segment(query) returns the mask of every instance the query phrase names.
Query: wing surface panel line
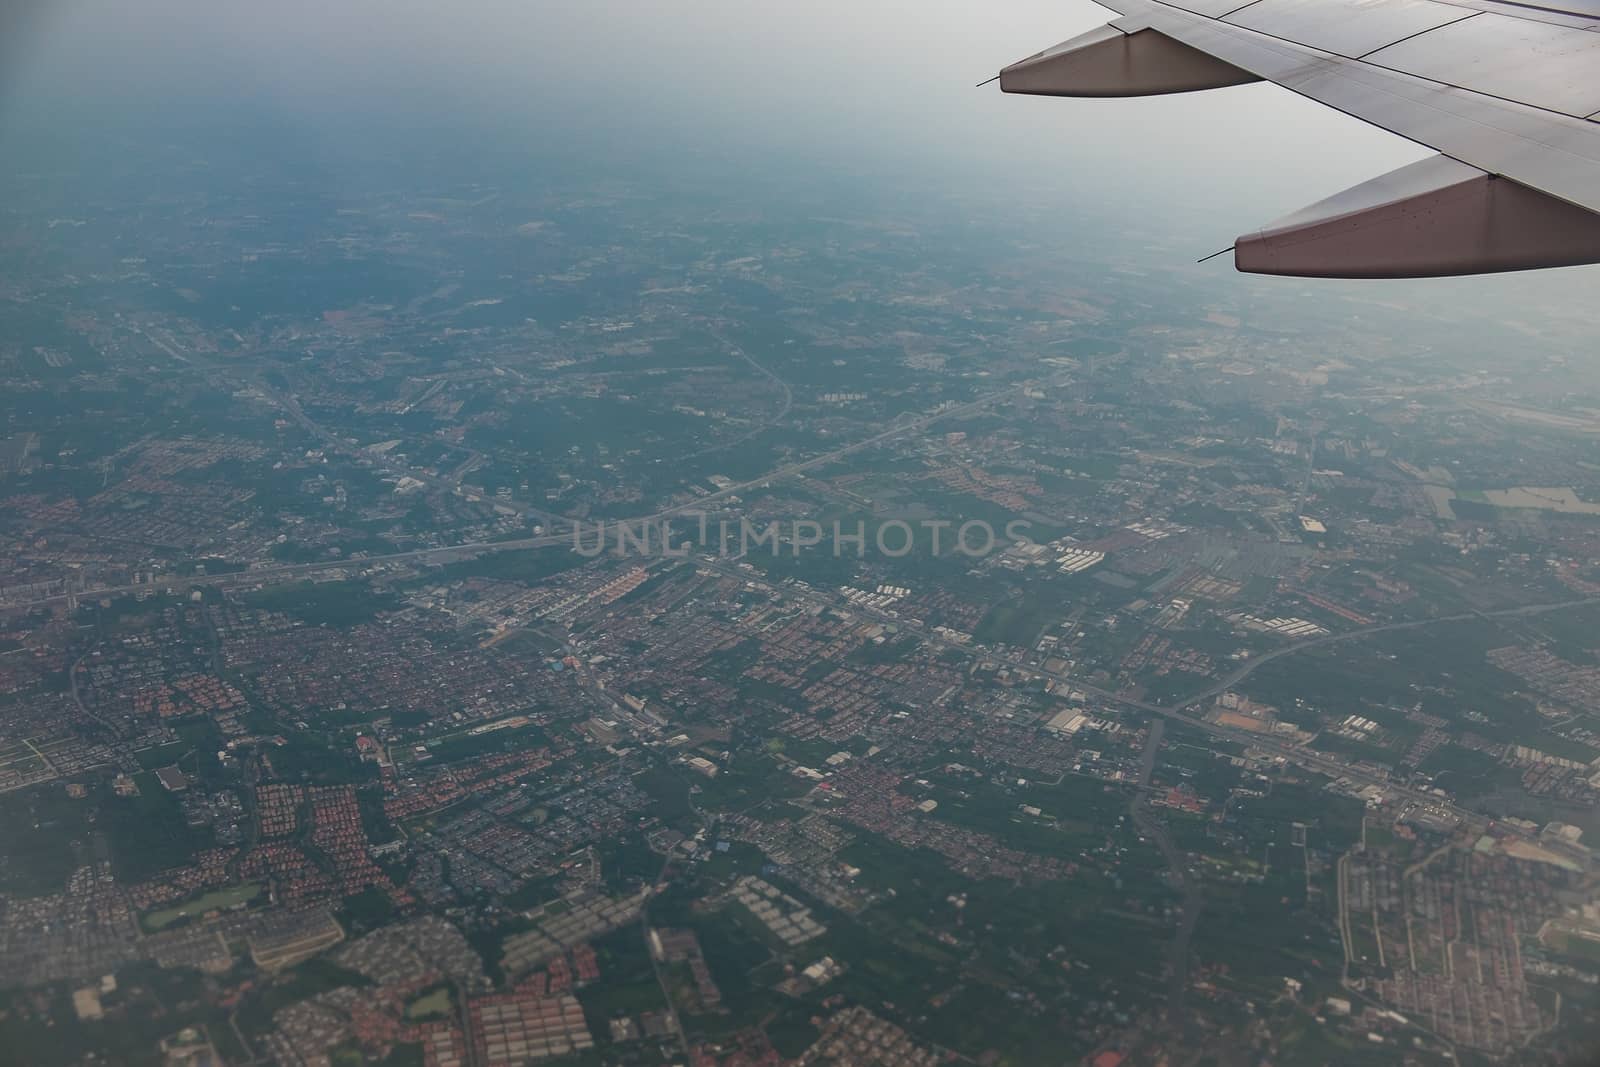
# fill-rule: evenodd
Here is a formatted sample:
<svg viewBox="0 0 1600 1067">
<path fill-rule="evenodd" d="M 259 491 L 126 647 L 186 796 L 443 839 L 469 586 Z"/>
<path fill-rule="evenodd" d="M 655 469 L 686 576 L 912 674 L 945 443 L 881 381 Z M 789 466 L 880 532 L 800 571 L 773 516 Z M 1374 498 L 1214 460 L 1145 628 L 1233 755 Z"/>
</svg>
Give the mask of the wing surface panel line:
<svg viewBox="0 0 1600 1067">
<path fill-rule="evenodd" d="M 1473 11 L 1441 25 L 1426 28 L 1409 35 L 1376 47 L 1360 55 L 1346 58 L 1350 58 L 1360 62 L 1366 62 L 1368 57 L 1386 48 L 1409 41 L 1440 29 L 1455 25 L 1485 13 L 1481 11 Z M 1377 67 L 1383 64 L 1372 64 Z"/>
<path fill-rule="evenodd" d="M 1263 1 L 1261 0 L 1247 0 L 1249 1 L 1226 12 L 1217 18 L 1220 20 L 1224 20 Z"/>
<path fill-rule="evenodd" d="M 1096 91 L 1105 44 L 1086 34 L 1040 56 L 1062 53 L 1069 61 L 1048 74 L 1060 84 L 1015 90 L 1074 96 L 1138 95 L 1211 88 L 1259 77 L 1342 114 L 1437 152 L 1432 162 L 1402 169 L 1312 207 L 1321 216 L 1300 224 L 1288 219 L 1234 242 L 1235 262 L 1240 269 L 1308 276 L 1411 277 L 1504 271 L 1600 262 L 1600 122 L 1593 87 L 1600 84 L 1600 47 L 1574 34 L 1600 31 L 1600 0 L 1543 0 L 1567 20 L 1505 13 L 1517 0 L 1332 0 L 1326 5 L 1309 0 L 1097 0 L 1120 16 L 1107 29 L 1176 42 L 1226 64 L 1239 78 L 1193 78 L 1179 85 L 1110 70 L 1110 91 Z M 1430 41 L 1427 36 L 1487 13 L 1495 17 Z M 1348 217 L 1330 209 L 1373 199 L 1381 201 Z M 1074 49 L 1096 65 L 1081 72 L 1070 69 Z M 1574 24 L 1570 7 L 1580 5 L 1590 24 Z M 1145 58 L 1160 56 L 1161 49 L 1146 41 Z M 1526 28 L 1500 39 L 1516 19 Z"/>
<path fill-rule="evenodd" d="M 1579 117 L 1553 109 L 1471 89 L 1458 85 L 1427 78 L 1380 64 L 1352 59 L 1279 36 L 1227 23 L 1219 24 L 1237 35 L 1249 35 L 1261 47 L 1270 48 L 1271 44 L 1289 45 L 1295 52 L 1271 49 L 1281 55 L 1298 60 L 1313 59 L 1342 60 L 1379 71 L 1419 86 L 1451 89 L 1465 96 L 1490 100 L 1515 108 L 1520 108 L 1568 121 L 1584 121 Z M 1364 81 L 1359 81 L 1364 87 L 1383 92 L 1409 104 L 1426 107 L 1453 118 L 1471 122 L 1522 140 L 1537 140 L 1524 133 L 1507 129 L 1455 111 L 1435 107 L 1415 98 L 1401 95 Z M 1204 31 L 1221 21 L 1197 15 L 1159 0 L 1144 0 L 1145 8 L 1158 8 L 1156 15 L 1166 14 L 1192 24 L 1189 28 Z M 1411 140 L 1415 138 L 1386 126 L 1380 122 L 1297 89 L 1279 74 L 1261 76 L 1298 94 Z M 1570 152 L 1560 146 L 1538 141 L 1542 146 L 1565 152 L 1585 161 L 1600 159 Z M 1340 70 L 1349 81 L 1359 80 L 1351 76 L 1354 72 Z M 1163 28 L 1152 20 L 1146 24 L 1158 29 Z M 1206 46 L 1195 44 L 1202 50 L 1209 50 Z M 1169 28 L 1162 31 L 1172 33 Z M 1326 69 L 1322 73 L 1332 73 Z"/>
<path fill-rule="evenodd" d="M 1424 76 L 1357 56 L 1346 56 L 1276 34 L 1230 23 L 1223 23 L 1221 19 L 1193 13 L 1160 0 L 1149 0 L 1153 4 L 1175 14 L 1207 23 L 1221 23 L 1233 30 L 1280 42 L 1324 56 L 1361 63 L 1367 66 L 1431 85 L 1527 108 L 1569 119 L 1583 119 L 1570 113 L 1451 82 Z M 1463 22 L 1472 15 L 1421 32 L 1424 34 Z M 1401 41 L 1385 43 L 1373 52 L 1380 51 Z M 1413 34 L 1401 40 L 1409 40 L 1421 34 Z"/>
</svg>

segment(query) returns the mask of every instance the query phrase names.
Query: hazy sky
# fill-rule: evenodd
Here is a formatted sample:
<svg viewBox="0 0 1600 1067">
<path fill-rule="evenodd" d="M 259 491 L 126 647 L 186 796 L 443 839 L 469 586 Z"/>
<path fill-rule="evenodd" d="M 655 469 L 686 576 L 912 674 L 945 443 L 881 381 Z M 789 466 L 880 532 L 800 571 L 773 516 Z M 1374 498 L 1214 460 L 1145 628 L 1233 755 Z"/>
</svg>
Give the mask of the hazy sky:
<svg viewBox="0 0 1600 1067">
<path fill-rule="evenodd" d="M 826 167 L 858 163 L 976 187 L 1031 187 L 1117 219 L 1171 221 L 1200 254 L 1343 187 L 1428 154 L 1415 146 L 1267 84 L 1139 100 L 1067 100 L 1012 97 L 974 86 L 1001 66 L 1116 17 L 1086 0 L 811 0 L 804 4 L 719 0 L 271 0 L 41 0 L 25 26 L 0 28 L 11 43 L 0 59 L 0 123 L 55 121 L 69 128 L 86 112 L 122 115 L 128 127 L 191 107 L 238 108 L 242 125 L 268 115 L 283 128 L 317 128 L 331 116 L 431 114 L 453 124 L 509 125 L 531 140 L 577 124 L 598 140 L 652 140 L 682 151 L 788 155 Z M 1581 270 L 1547 284 L 1570 287 Z M 319 150 L 337 153 L 336 136 Z"/>
<path fill-rule="evenodd" d="M 166 108 L 173 96 L 215 101 L 239 96 L 306 119 L 321 111 L 429 101 L 461 109 L 463 123 L 493 112 L 578 116 L 621 137 L 656 129 L 686 144 L 744 139 L 757 151 L 776 144 L 826 157 L 864 152 L 903 153 L 908 164 L 1058 181 L 1063 170 L 1114 175 L 1105 187 L 1166 188 L 1170 197 L 1220 197 L 1244 208 L 1288 211 L 1374 171 L 1418 157 L 1415 148 L 1270 87 L 1255 86 L 1184 97 L 1121 101 L 1015 99 L 974 85 L 1007 63 L 1115 17 L 1087 0 L 816 0 L 803 4 L 718 0 L 524 0 L 317 0 L 139 0 L 58 0 L 17 35 L 17 70 L 0 87 L 0 105 L 12 119 L 64 94 L 115 104 L 144 99 Z"/>
</svg>

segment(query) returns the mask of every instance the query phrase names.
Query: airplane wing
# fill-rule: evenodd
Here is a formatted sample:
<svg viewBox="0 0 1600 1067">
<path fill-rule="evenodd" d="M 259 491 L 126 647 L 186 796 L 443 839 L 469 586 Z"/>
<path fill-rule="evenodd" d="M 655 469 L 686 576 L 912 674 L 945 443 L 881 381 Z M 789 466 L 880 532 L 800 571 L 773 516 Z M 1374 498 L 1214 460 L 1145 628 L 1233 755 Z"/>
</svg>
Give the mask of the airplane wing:
<svg viewBox="0 0 1600 1067">
<path fill-rule="evenodd" d="M 1600 0 L 1097 0 L 1123 16 L 1102 27 L 1005 68 L 998 77 L 1002 91 L 1037 95 L 1107 97 L 1191 91 L 1266 80 L 1433 149 L 1438 155 L 1373 179 L 1238 238 L 1233 250 L 1240 271 L 1308 277 L 1430 277 L 1600 263 Z"/>
</svg>

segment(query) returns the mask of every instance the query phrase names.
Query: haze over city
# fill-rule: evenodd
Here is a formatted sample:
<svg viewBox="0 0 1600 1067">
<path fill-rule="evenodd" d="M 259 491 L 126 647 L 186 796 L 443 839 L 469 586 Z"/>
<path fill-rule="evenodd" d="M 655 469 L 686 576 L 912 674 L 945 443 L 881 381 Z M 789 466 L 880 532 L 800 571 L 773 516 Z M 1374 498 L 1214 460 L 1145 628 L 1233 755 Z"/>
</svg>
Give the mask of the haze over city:
<svg viewBox="0 0 1600 1067">
<path fill-rule="evenodd" d="M 1429 151 L 1267 83 L 1145 99 L 1031 99 L 977 86 L 1008 64 L 1114 17 L 1091 3 L 742 5 L 730 2 L 228 4 L 33 4 L 0 26 L 0 1064 L 815 1065 L 1588 1064 L 1600 1042 L 1600 817 L 1600 397 L 1594 267 L 1409 282 L 1261 278 L 1198 260 L 1270 221 Z"/>
</svg>

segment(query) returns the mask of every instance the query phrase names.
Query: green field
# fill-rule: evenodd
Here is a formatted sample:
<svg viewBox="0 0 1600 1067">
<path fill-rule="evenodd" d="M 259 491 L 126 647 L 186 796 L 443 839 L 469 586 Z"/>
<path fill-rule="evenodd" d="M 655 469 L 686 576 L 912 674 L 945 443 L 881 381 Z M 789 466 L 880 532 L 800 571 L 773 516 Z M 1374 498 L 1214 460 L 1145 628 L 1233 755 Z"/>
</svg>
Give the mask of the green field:
<svg viewBox="0 0 1600 1067">
<path fill-rule="evenodd" d="M 1368 818 L 1364 825 L 1364 839 L 1367 847 L 1375 851 L 1389 848 L 1393 846 L 1396 839 L 1391 827 L 1387 825 L 1375 824 Z"/>
<path fill-rule="evenodd" d="M 371 620 L 380 612 L 394 610 L 401 606 L 399 599 L 391 594 L 375 592 L 369 582 L 348 581 L 319 583 L 305 581 L 294 584 L 273 587 L 247 593 L 241 599 L 251 607 L 297 616 L 314 625 L 325 624 L 337 629 L 348 629 Z"/>
<path fill-rule="evenodd" d="M 1030 649 L 1044 629 L 1064 617 L 1068 608 L 1062 593 L 1047 582 L 1029 586 L 1019 599 L 1004 601 L 995 605 L 976 627 L 973 637 L 980 642 L 1008 644 Z"/>
<path fill-rule="evenodd" d="M 410 1020 L 448 1017 L 452 1010 L 450 990 L 447 985 L 440 985 L 410 1003 L 405 1010 L 405 1017 Z"/>
<path fill-rule="evenodd" d="M 1551 949 L 1564 955 L 1593 964 L 1600 963 L 1600 937 L 1590 936 L 1567 930 L 1560 930 L 1548 939 L 1547 943 Z"/>
<path fill-rule="evenodd" d="M 157 932 L 186 917 L 198 916 L 212 910 L 230 908 L 254 899 L 261 891 L 260 883 L 244 883 L 239 885 L 213 891 L 171 907 L 147 913 L 141 918 L 141 924 L 147 932 Z"/>
</svg>

